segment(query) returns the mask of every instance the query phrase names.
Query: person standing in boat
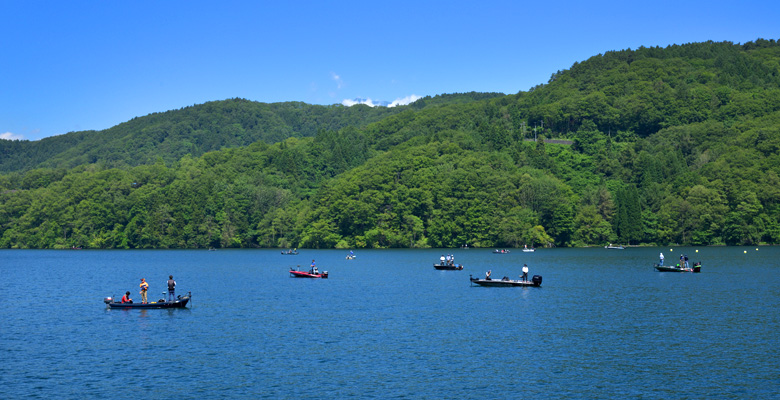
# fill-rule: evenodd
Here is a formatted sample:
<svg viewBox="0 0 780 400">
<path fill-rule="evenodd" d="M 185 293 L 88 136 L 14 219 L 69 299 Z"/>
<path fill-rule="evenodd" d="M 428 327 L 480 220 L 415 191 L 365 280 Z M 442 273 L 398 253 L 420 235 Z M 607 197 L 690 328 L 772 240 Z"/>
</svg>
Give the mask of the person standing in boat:
<svg viewBox="0 0 780 400">
<path fill-rule="evenodd" d="M 660 261 L 659 265 L 662 266 L 664 265 L 664 256 L 662 252 L 660 254 Z"/>
<path fill-rule="evenodd" d="M 319 273 L 318 272 L 315 262 L 314 258 L 311 263 L 310 269 L 310 273 L 315 274 Z"/>
<path fill-rule="evenodd" d="M 485 279 L 487 280 L 491 280 L 491 276 L 492 272 L 493 271 L 489 270 L 486 272 L 486 276 Z"/>
<path fill-rule="evenodd" d="M 140 292 L 142 299 L 142 304 L 146 304 L 147 302 L 147 298 L 148 284 L 145 280 L 144 278 L 141 278 L 140 288 Z"/>
<path fill-rule="evenodd" d="M 133 301 L 130 297 L 130 291 L 127 291 L 125 295 L 122 297 L 121 302 L 122 303 L 133 303 Z"/>
<path fill-rule="evenodd" d="M 521 277 L 523 281 L 527 281 L 528 279 L 528 270 L 527 264 L 524 264 L 523 268 L 522 269 L 522 273 Z"/>
<path fill-rule="evenodd" d="M 169 275 L 169 280 L 167 281 L 168 291 L 168 301 L 171 302 L 176 299 L 175 298 L 175 289 L 176 283 L 174 280 L 172 275 Z"/>
</svg>

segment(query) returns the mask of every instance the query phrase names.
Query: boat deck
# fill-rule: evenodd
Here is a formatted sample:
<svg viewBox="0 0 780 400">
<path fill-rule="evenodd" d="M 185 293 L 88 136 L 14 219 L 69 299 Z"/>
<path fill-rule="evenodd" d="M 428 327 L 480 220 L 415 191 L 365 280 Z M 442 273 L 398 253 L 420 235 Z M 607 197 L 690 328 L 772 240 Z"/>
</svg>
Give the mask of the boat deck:
<svg viewBox="0 0 780 400">
<path fill-rule="evenodd" d="M 541 282 L 535 282 L 532 280 L 522 281 L 524 280 L 498 279 L 477 279 L 470 276 L 470 281 L 474 284 L 482 286 L 491 287 L 541 287 Z"/>
</svg>

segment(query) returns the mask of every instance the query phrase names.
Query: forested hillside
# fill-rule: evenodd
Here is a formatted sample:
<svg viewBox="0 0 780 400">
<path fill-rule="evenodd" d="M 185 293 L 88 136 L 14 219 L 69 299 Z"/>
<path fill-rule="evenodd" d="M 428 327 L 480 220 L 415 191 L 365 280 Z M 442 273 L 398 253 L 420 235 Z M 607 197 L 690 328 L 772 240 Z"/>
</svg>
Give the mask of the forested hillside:
<svg viewBox="0 0 780 400">
<path fill-rule="evenodd" d="M 169 163 L 176 161 L 185 155 L 198 156 L 210 151 L 245 146 L 258 141 L 275 143 L 291 137 L 313 137 L 321 130 L 337 130 L 349 126 L 360 127 L 401 111 L 408 107 L 371 107 L 364 105 L 348 107 L 340 105 L 323 106 L 294 102 L 268 104 L 239 99 L 232 99 L 207 103 L 137 118 L 103 131 L 81 131 L 43 139 L 35 142 L 0 140 L 0 172 L 24 171 L 36 168 L 68 168 L 84 164 L 99 164 L 103 167 L 125 167 L 156 163 L 157 158 Z M 496 93 L 475 93 L 471 92 L 423 98 L 414 105 L 415 110 L 425 108 L 427 104 L 461 103 L 504 95 Z"/>
<path fill-rule="evenodd" d="M 338 116 L 310 120 L 300 115 L 256 131 L 259 136 L 241 135 L 230 110 L 260 105 L 240 99 L 147 116 L 144 129 L 130 129 L 140 118 L 121 125 L 129 146 L 115 149 L 101 144 L 102 160 L 90 160 L 82 144 L 91 132 L 62 135 L 74 144 L 54 156 L 41 149 L 41 160 L 22 165 L 18 154 L 37 154 L 26 143 L 2 143 L 2 163 L 8 172 L 0 176 L 0 248 L 60 248 L 79 246 L 94 248 L 310 247 L 314 248 L 501 246 L 575 246 L 608 244 L 752 244 L 780 242 L 780 45 L 774 40 L 760 40 L 744 44 L 708 43 L 608 52 L 554 73 L 548 83 L 507 97 L 493 94 L 427 98 L 398 109 L 345 108 L 337 105 Z M 193 137 L 206 138 L 211 134 L 222 139 L 212 145 L 164 146 L 179 118 L 188 121 L 207 121 Z M 129 149 L 148 149 L 151 155 L 138 162 L 129 162 Z M 544 137 L 572 139 L 573 146 L 545 143 Z M 261 106 L 287 109 L 292 103 Z M 153 134 L 165 126 L 165 138 Z M 304 110 L 314 106 L 293 103 Z"/>
</svg>

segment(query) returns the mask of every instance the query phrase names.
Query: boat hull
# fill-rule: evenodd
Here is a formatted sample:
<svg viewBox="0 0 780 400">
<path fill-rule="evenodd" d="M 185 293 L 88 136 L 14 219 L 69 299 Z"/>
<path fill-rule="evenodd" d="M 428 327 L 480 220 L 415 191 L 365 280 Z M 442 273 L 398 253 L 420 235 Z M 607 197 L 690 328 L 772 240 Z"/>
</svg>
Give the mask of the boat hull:
<svg viewBox="0 0 780 400">
<path fill-rule="evenodd" d="M 513 280 L 505 278 L 503 279 L 481 279 L 470 277 L 471 283 L 481 286 L 490 287 L 541 287 L 541 276 L 535 275 L 533 279 L 529 281 L 517 280 Z"/>
<path fill-rule="evenodd" d="M 186 308 L 187 305 L 191 298 L 191 294 L 183 296 L 172 302 L 168 302 L 166 301 L 162 302 L 140 303 L 130 303 L 110 302 L 106 303 L 109 309 L 154 309 L 177 308 Z"/>
<path fill-rule="evenodd" d="M 327 279 L 328 275 L 327 271 L 321 272 L 323 273 L 316 273 L 316 274 L 304 271 L 291 270 L 289 271 L 291 276 L 291 277 L 300 278 L 310 278 L 319 279 L 317 278 Z"/>
<path fill-rule="evenodd" d="M 695 266 L 692 268 L 688 268 L 672 266 L 661 266 L 655 263 L 654 267 L 657 271 L 662 272 L 685 272 L 700 273 L 701 269 L 700 265 Z"/>
<path fill-rule="evenodd" d="M 456 264 L 452 265 L 446 264 L 433 264 L 434 268 L 438 270 L 463 270 L 464 266 L 461 264 Z"/>
</svg>

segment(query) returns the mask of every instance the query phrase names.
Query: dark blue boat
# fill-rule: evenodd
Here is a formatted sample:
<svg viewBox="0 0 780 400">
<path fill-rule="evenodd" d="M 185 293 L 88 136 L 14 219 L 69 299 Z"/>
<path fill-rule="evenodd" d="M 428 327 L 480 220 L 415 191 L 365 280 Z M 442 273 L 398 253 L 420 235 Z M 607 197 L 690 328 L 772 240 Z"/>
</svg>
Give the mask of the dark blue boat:
<svg viewBox="0 0 780 400">
<path fill-rule="evenodd" d="M 185 308 L 191 298 L 191 293 L 189 292 L 185 295 L 179 295 L 173 302 L 169 302 L 162 299 L 156 302 L 140 303 L 125 303 L 117 302 L 111 297 L 104 298 L 104 302 L 107 304 L 108 308 L 115 309 L 151 309 L 174 308 Z"/>
<path fill-rule="evenodd" d="M 475 278 L 470 275 L 470 280 L 472 284 L 476 284 L 481 286 L 494 287 L 541 287 L 542 279 L 541 275 L 534 275 L 530 281 L 526 280 L 514 280 L 504 277 L 501 279 L 491 279 L 487 278 L 483 279 Z"/>
</svg>

